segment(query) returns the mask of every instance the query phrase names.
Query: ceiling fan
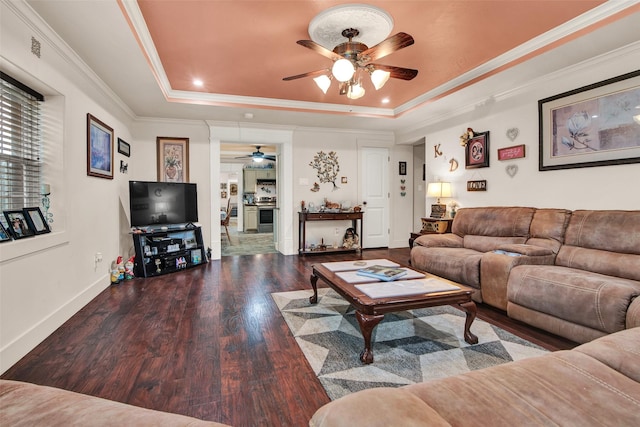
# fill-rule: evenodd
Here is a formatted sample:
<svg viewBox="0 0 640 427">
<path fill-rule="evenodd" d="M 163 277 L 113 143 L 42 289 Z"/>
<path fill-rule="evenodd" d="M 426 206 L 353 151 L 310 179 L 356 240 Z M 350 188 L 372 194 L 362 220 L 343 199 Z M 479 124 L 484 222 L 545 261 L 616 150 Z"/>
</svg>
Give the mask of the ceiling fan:
<svg viewBox="0 0 640 427">
<path fill-rule="evenodd" d="M 264 153 L 260 151 L 261 146 L 256 146 L 256 151 L 255 151 L 251 154 L 243 156 L 237 157 L 235 158 L 240 159 L 244 159 L 249 158 L 253 160 L 255 162 L 262 162 L 263 160 L 274 161 L 277 159 L 274 155 L 269 155 Z"/>
<path fill-rule="evenodd" d="M 314 51 L 334 61 L 332 67 L 283 78 L 284 82 L 306 77 L 311 77 L 325 94 L 333 78 L 340 82 L 339 93 L 353 99 L 361 98 L 364 94 L 360 78 L 361 70 L 370 74 L 372 82 L 377 91 L 391 78 L 406 80 L 411 80 L 418 74 L 418 70 L 373 63 L 375 61 L 413 44 L 414 40 L 412 36 L 403 32 L 398 33 L 384 40 L 371 48 L 362 43 L 352 41 L 360 34 L 359 30 L 352 28 L 347 28 L 340 33 L 349 41 L 337 45 L 332 51 L 311 40 L 298 40 L 298 44 Z"/>
</svg>

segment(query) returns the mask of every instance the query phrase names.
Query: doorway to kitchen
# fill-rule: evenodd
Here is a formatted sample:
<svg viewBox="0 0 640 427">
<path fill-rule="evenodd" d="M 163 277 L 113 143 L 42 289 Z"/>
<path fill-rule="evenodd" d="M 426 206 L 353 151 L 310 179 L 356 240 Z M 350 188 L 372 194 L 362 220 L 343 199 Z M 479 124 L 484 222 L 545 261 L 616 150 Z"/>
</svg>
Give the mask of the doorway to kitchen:
<svg viewBox="0 0 640 427">
<path fill-rule="evenodd" d="M 220 171 L 221 199 L 221 256 L 251 255 L 277 252 L 274 240 L 274 212 L 277 202 L 276 162 L 265 160 L 261 162 L 254 161 L 250 154 L 256 151 L 256 147 L 252 145 L 230 143 L 221 145 L 221 164 Z M 275 155 L 275 147 L 261 146 L 259 150 L 267 156 Z M 235 190 L 225 194 L 224 187 Z M 223 219 L 227 213 L 227 208 L 229 213 L 228 222 Z"/>
</svg>

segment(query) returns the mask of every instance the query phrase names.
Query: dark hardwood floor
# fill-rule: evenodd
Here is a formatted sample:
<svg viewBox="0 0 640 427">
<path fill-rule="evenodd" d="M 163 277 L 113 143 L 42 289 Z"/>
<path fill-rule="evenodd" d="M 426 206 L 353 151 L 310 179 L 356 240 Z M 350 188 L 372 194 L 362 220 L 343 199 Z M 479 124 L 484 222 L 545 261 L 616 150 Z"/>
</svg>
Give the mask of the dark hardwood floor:
<svg viewBox="0 0 640 427">
<path fill-rule="evenodd" d="M 4 374 L 1 378 L 19 380 L 75 391 L 148 408 L 187 415 L 237 426 L 305 426 L 314 412 L 329 400 L 290 332 L 271 297 L 272 292 L 309 289 L 310 266 L 314 263 L 352 259 L 352 254 L 303 256 L 257 255 L 228 257 L 183 272 L 147 279 L 137 279 L 109 287 Z M 478 316 L 552 350 L 571 348 L 574 344 L 511 320 L 498 310 L 480 306 Z M 409 249 L 363 250 L 363 258 L 388 258 L 404 264 L 409 260 Z"/>
</svg>

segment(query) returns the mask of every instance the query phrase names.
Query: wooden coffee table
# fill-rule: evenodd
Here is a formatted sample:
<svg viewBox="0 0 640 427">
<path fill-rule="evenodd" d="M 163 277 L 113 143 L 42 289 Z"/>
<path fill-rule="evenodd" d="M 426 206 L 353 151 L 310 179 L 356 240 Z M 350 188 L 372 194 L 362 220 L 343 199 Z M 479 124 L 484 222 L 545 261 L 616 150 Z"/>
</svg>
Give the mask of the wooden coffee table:
<svg viewBox="0 0 640 427">
<path fill-rule="evenodd" d="M 466 312 L 464 332 L 464 339 L 468 344 L 477 344 L 478 338 L 470 331 L 470 327 L 476 316 L 477 307 L 470 297 L 474 290 L 469 287 L 458 284 L 428 273 L 424 273 L 427 278 L 435 278 L 456 286 L 458 290 L 420 294 L 416 295 L 376 298 L 372 298 L 357 288 L 355 283 L 350 283 L 344 280 L 333 271 L 321 264 L 314 264 L 312 268 L 312 273 L 310 280 L 314 293 L 309 299 L 311 304 L 316 304 L 318 300 L 317 287 L 317 280 L 321 279 L 340 295 L 356 309 L 356 315 L 364 341 L 364 348 L 360 354 L 360 360 L 367 365 L 374 362 L 371 339 L 373 330 L 384 317 L 384 313 L 389 313 L 436 306 L 457 304 Z M 359 266 L 354 266 L 353 270 L 357 270 Z"/>
</svg>

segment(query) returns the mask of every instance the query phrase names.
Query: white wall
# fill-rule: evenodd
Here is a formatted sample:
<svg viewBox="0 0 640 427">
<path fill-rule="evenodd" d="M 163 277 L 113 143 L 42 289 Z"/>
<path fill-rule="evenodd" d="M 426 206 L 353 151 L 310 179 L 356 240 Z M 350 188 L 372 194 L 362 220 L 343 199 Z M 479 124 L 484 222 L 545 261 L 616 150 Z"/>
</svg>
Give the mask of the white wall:
<svg viewBox="0 0 640 427">
<path fill-rule="evenodd" d="M 376 146 L 386 146 L 390 148 L 390 159 L 389 166 L 390 186 L 389 212 L 391 233 L 389 239 L 389 247 L 400 247 L 408 245 L 408 236 L 411 228 L 412 200 L 412 182 L 410 173 L 406 176 L 407 194 L 403 198 L 400 194 L 400 179 L 398 167 L 398 161 L 407 161 L 407 170 L 411 171 L 413 167 L 412 154 L 412 147 L 393 145 L 393 135 L 385 133 L 346 131 L 319 129 L 299 129 L 294 132 L 293 199 L 293 216 L 297 222 L 301 201 L 305 201 L 307 208 L 311 202 L 318 208 L 326 200 L 341 203 L 346 201 L 352 206 L 361 205 L 359 182 L 361 173 L 359 165 L 358 148 L 374 141 Z M 346 228 L 352 226 L 350 221 L 308 223 L 306 231 L 307 244 L 313 243 L 317 245 L 324 239 L 325 244 L 340 245 Z M 338 157 L 340 171 L 336 180 L 337 189 L 330 183 L 321 183 L 315 170 L 309 164 L 319 151 L 329 152 L 334 150 Z M 316 181 L 320 188 L 317 192 L 310 191 Z M 296 245 L 299 237 L 297 226 L 294 234 Z M 341 182 L 342 176 L 347 178 L 346 185 Z"/>
<path fill-rule="evenodd" d="M 81 70 L 84 66 L 37 17 L 2 3 L 0 12 L 2 49 L 0 68 L 15 78 L 31 85 L 46 96 L 45 146 L 46 178 L 51 184 L 52 210 L 55 222 L 51 226 L 53 233 L 1 244 L 0 253 L 0 371 L 4 371 L 46 337 L 109 284 L 109 266 L 127 245 L 128 236 L 121 233 L 121 200 L 128 198 L 127 175 L 119 173 L 119 159 L 127 159 L 115 152 L 114 180 L 89 177 L 86 173 L 86 115 L 90 113 L 114 129 L 115 136 L 131 142 L 130 118 L 123 109 L 113 103 L 104 88 L 95 85 Z M 30 52 L 32 35 L 41 42 L 41 58 Z M 95 253 L 102 253 L 103 261 L 95 264 Z M 28 21 L 36 22 L 37 31 Z M 133 156 L 129 161 L 130 167 L 135 161 Z"/>
<path fill-rule="evenodd" d="M 632 187 L 640 178 L 640 164 L 634 164 L 571 169 L 552 171 L 538 171 L 538 100 L 617 76 L 637 69 L 640 62 L 640 42 L 622 49 L 537 79 L 532 83 L 520 88 L 513 88 L 512 94 L 489 99 L 470 108 L 465 105 L 458 106 L 466 112 L 451 115 L 447 119 L 426 127 L 416 133 L 426 138 L 427 181 L 451 181 L 453 189 L 453 198 L 444 200 L 447 204 L 453 199 L 462 207 L 497 205 L 511 205 L 576 209 L 640 209 L 640 193 Z M 468 126 L 477 131 L 490 131 L 490 168 L 464 169 L 464 148 L 459 145 L 459 137 Z M 503 161 L 497 160 L 497 149 L 524 143 L 526 150 L 526 158 Z M 467 180 L 487 180 L 487 192 L 466 192 Z M 519 136 L 512 142 L 505 133 L 511 128 L 519 128 Z M 508 175 L 505 168 L 510 165 L 516 165 L 518 170 L 514 178 Z M 434 159 L 433 146 L 441 143 L 442 156 Z M 459 168 L 453 172 L 449 172 L 451 157 L 459 161 Z M 500 75 L 489 79 L 482 83 L 490 86 Z M 429 205 L 436 201 L 428 197 L 425 202 L 429 213 Z"/>
</svg>

